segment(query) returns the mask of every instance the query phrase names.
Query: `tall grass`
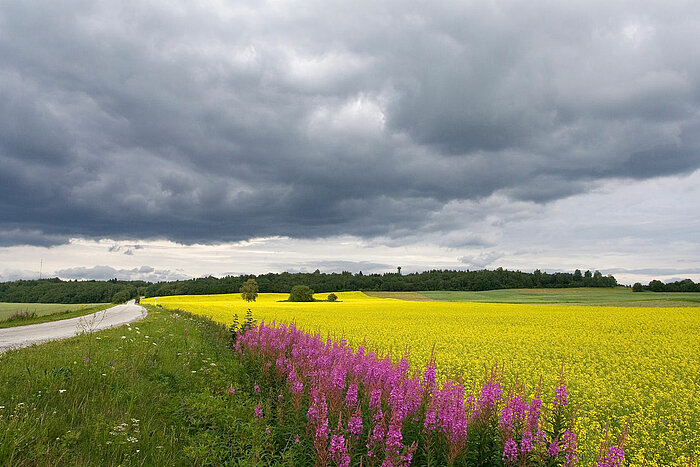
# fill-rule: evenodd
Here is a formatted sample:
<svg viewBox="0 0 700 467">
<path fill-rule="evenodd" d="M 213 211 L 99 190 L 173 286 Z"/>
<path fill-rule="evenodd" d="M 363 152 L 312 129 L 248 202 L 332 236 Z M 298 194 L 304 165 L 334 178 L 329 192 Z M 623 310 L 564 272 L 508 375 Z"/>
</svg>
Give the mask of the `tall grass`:
<svg viewBox="0 0 700 467">
<path fill-rule="evenodd" d="M 0 354 L 0 465 L 24 466 L 83 465 L 223 465 L 237 459 L 246 459 L 245 463 L 255 464 L 272 455 L 263 441 L 265 435 L 254 422 L 253 413 L 255 404 L 244 389 L 247 380 L 238 361 L 233 357 L 228 330 L 207 320 L 176 312 L 165 312 L 149 306 L 149 315 L 145 320 L 123 327 Z M 240 388 L 233 395 L 228 392 L 230 387 Z"/>
</svg>

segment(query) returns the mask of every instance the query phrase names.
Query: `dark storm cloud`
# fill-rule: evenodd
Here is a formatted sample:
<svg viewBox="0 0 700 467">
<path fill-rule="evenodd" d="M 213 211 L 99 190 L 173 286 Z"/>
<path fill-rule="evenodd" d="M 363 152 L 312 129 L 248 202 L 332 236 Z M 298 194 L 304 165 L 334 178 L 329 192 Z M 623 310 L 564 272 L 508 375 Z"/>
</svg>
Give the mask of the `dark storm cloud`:
<svg viewBox="0 0 700 467">
<path fill-rule="evenodd" d="M 8 0 L 0 3 L 0 244 L 58 244 L 71 236 L 125 238 L 167 238 L 187 243 L 210 243 L 273 235 L 313 238 L 339 234 L 394 238 L 447 227 L 432 216 L 451 202 L 479 200 L 500 193 L 505 203 L 521 200 L 543 203 L 585 191 L 600 180 L 618 178 L 640 179 L 691 172 L 700 167 L 700 59 L 698 50 L 700 6 L 683 2 L 638 2 L 624 8 L 607 2 L 435 2 L 310 2 L 272 6 L 258 2 L 192 3 L 69 1 L 60 3 Z M 480 264 L 485 258 L 465 258 L 465 264 Z"/>
</svg>

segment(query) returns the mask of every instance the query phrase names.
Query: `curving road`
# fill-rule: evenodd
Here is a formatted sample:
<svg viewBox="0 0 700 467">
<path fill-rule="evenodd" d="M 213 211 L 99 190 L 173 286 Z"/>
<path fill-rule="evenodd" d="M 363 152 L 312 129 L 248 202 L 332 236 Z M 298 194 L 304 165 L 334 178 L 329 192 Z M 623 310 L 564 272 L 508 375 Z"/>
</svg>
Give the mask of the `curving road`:
<svg viewBox="0 0 700 467">
<path fill-rule="evenodd" d="M 0 329 L 0 353 L 13 348 L 23 347 L 48 341 L 72 337 L 84 331 L 94 331 L 119 326 L 145 317 L 147 313 L 145 309 L 131 300 L 126 304 L 118 305 L 102 311 L 80 317 L 31 325 Z"/>
</svg>

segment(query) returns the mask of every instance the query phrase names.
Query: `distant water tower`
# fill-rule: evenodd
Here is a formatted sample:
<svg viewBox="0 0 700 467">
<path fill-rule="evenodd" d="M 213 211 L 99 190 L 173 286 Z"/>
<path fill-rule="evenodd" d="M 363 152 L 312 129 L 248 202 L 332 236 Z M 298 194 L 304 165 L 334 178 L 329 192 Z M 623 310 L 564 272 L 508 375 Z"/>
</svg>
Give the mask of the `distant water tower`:
<svg viewBox="0 0 700 467">
<path fill-rule="evenodd" d="M 401 266 L 399 266 L 397 267 L 398 273 L 398 275 L 401 275 Z"/>
</svg>

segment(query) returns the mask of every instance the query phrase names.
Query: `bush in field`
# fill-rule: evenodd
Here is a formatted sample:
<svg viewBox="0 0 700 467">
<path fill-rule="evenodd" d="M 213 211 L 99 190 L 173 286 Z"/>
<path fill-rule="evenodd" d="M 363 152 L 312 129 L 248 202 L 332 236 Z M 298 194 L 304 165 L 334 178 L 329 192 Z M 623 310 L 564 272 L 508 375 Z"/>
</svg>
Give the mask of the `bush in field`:
<svg viewBox="0 0 700 467">
<path fill-rule="evenodd" d="M 126 290 L 122 290 L 122 291 L 115 293 L 112 298 L 112 303 L 123 303 L 129 300 L 130 296 L 129 291 Z"/>
<path fill-rule="evenodd" d="M 254 278 L 250 278 L 240 287 L 240 291 L 242 298 L 248 302 L 252 301 L 256 301 L 258 295 L 259 289 L 257 282 Z"/>
<path fill-rule="evenodd" d="M 332 293 L 330 293 L 327 298 L 327 301 L 332 302 L 338 301 L 337 300 L 338 298 L 336 294 Z"/>
<path fill-rule="evenodd" d="M 313 295 L 314 291 L 307 286 L 303 285 L 297 285 L 292 287 L 288 301 L 293 302 L 310 302 L 314 301 Z"/>
</svg>

